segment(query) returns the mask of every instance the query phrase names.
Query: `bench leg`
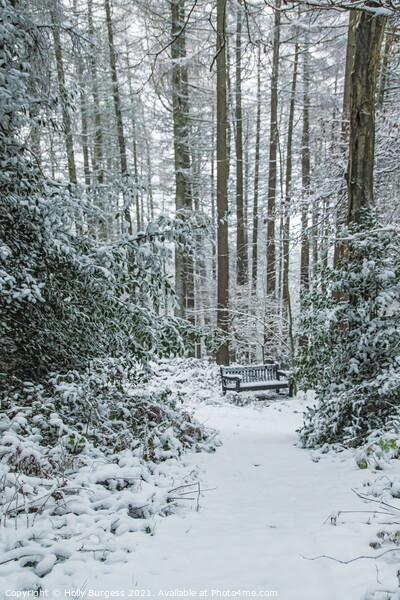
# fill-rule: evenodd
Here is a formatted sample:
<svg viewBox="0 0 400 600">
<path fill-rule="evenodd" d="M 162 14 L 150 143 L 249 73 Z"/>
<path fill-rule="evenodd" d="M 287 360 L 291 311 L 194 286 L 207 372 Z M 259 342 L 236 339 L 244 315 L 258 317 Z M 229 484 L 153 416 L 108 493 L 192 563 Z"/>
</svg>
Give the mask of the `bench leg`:
<svg viewBox="0 0 400 600">
<path fill-rule="evenodd" d="M 292 382 L 289 386 L 289 397 L 293 397 L 293 385 Z"/>
</svg>

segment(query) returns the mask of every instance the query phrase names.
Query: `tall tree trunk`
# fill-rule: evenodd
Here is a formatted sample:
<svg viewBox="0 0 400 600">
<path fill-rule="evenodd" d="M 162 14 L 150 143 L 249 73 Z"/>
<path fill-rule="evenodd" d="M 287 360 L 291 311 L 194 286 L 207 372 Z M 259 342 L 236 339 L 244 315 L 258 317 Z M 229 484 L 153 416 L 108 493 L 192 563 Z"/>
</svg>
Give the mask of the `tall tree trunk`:
<svg viewBox="0 0 400 600">
<path fill-rule="evenodd" d="M 121 101 L 119 87 L 117 67 L 116 52 L 114 42 L 113 24 L 111 14 L 110 0 L 104 0 L 106 16 L 106 21 L 108 38 L 109 54 L 114 106 L 116 120 L 119 155 L 120 171 L 123 179 L 127 179 L 128 171 L 126 147 L 122 114 Z M 133 233 L 133 228 L 130 207 L 130 197 L 125 193 L 124 202 L 124 216 L 128 232 L 131 236 Z"/>
<path fill-rule="evenodd" d="M 245 242 L 244 196 L 243 191 L 243 125 L 241 80 L 242 76 L 241 59 L 242 46 L 241 42 L 242 38 L 242 14 L 241 2 L 239 1 L 237 8 L 236 45 L 236 74 L 235 97 L 236 103 L 235 110 L 236 132 L 236 200 L 237 222 L 236 242 L 237 250 L 237 281 L 238 285 L 243 285 L 247 283 L 248 277 L 248 269 L 247 246 Z"/>
<path fill-rule="evenodd" d="M 295 48 L 295 52 L 294 59 L 290 101 L 288 127 L 287 144 L 285 194 L 283 236 L 283 300 L 287 303 L 289 300 L 289 257 L 290 231 L 290 214 L 291 198 L 292 176 L 292 159 L 294 120 L 298 68 L 299 52 L 299 45 L 297 41 Z"/>
<path fill-rule="evenodd" d="M 349 11 L 349 19 L 346 55 L 345 76 L 343 98 L 341 133 L 342 148 L 344 149 L 348 141 L 350 118 L 350 100 L 351 80 L 351 76 L 353 69 L 355 49 L 356 39 L 356 34 L 355 30 L 357 14 L 357 10 L 353 9 Z"/>
<path fill-rule="evenodd" d="M 84 174 L 85 182 L 86 186 L 90 186 L 91 182 L 90 164 L 89 157 L 88 132 L 87 104 L 86 96 L 82 76 L 80 87 L 80 99 L 81 121 L 82 150 L 83 158 Z"/>
<path fill-rule="evenodd" d="M 311 270 L 312 278 L 312 283 L 316 275 L 317 271 L 319 256 L 318 248 L 319 244 L 319 225 L 320 211 L 319 198 L 314 196 L 312 203 L 312 229 L 310 243 L 311 241 L 311 246 L 312 266 Z"/>
<path fill-rule="evenodd" d="M 261 46 L 259 46 L 258 51 L 257 74 L 257 104 L 256 127 L 256 131 L 254 177 L 253 219 L 252 248 L 252 293 L 256 294 L 258 271 L 258 242 L 259 220 L 259 209 L 258 205 L 259 193 L 259 176 L 260 154 L 261 120 Z"/>
<path fill-rule="evenodd" d="M 95 54 L 93 50 L 94 46 L 89 54 L 89 61 L 91 77 L 91 83 L 93 102 L 93 112 L 95 129 L 94 138 L 94 149 L 92 162 L 93 170 L 99 184 L 104 183 L 103 156 L 103 135 L 101 117 L 101 111 L 100 107 Z M 88 0 L 88 32 L 90 40 L 94 45 L 93 3 L 93 0 Z"/>
<path fill-rule="evenodd" d="M 133 103 L 133 97 L 134 97 L 131 72 L 131 67 L 129 57 L 129 51 L 127 46 L 126 57 L 126 61 L 128 85 L 129 93 L 131 101 L 130 111 L 131 113 L 132 141 L 132 148 L 134 167 L 135 198 L 136 220 L 136 225 L 137 231 L 140 231 L 142 227 L 143 211 L 140 207 L 139 182 L 138 162 L 137 153 L 137 139 L 135 109 Z"/>
<path fill-rule="evenodd" d="M 147 134 L 145 129 L 144 131 L 146 147 L 147 177 L 147 189 L 149 209 L 149 220 L 154 220 L 154 205 L 152 183 L 152 165 L 150 151 L 150 142 Z"/>
<path fill-rule="evenodd" d="M 350 100 L 351 74 L 353 69 L 355 46 L 355 28 L 357 12 L 354 8 L 349 13 L 349 18 L 346 55 L 345 75 L 342 112 L 341 130 L 340 153 L 344 159 L 348 152 L 349 129 L 350 113 Z M 341 202 L 338 207 L 336 217 L 336 230 L 338 231 L 342 225 L 346 222 L 347 208 L 344 202 Z M 334 267 L 344 258 L 344 245 L 339 243 L 335 243 L 334 254 Z M 344 199 L 346 195 L 346 184 L 343 180 L 343 189 L 340 194 Z M 333 296 L 339 298 L 341 292 L 334 292 Z"/>
<path fill-rule="evenodd" d="M 281 145 L 278 137 L 279 163 L 280 198 L 280 201 L 278 210 L 279 216 L 279 239 L 277 268 L 278 278 L 277 290 L 278 292 L 277 298 L 279 302 L 280 317 L 279 322 L 279 335 L 281 335 L 283 322 L 282 320 L 283 300 L 283 251 L 284 229 L 284 211 L 285 207 L 284 184 L 284 164 Z"/>
<path fill-rule="evenodd" d="M 229 329 L 229 315 L 228 311 L 229 301 L 229 265 L 228 242 L 228 200 L 227 191 L 228 169 L 227 142 L 227 98 L 226 75 L 226 48 L 225 27 L 226 17 L 225 13 L 227 0 L 217 0 L 217 37 L 216 46 L 217 56 L 216 60 L 217 66 L 217 198 L 217 239 L 218 243 L 217 288 L 217 325 L 226 336 Z M 218 364 L 229 364 L 229 345 L 227 339 L 218 349 L 216 358 Z"/>
<path fill-rule="evenodd" d="M 193 259 L 193 271 L 195 275 L 193 280 L 194 292 L 194 305 L 193 322 L 199 327 L 205 327 L 204 310 L 204 283 L 207 277 L 205 261 L 201 253 L 197 254 L 199 255 L 194 254 Z M 191 149 L 192 181 L 193 183 L 192 192 L 194 209 L 198 214 L 202 209 L 200 202 L 199 185 L 201 174 L 201 159 L 198 155 L 196 146 L 194 143 Z M 204 238 L 200 230 L 196 234 L 196 247 L 201 248 L 204 243 Z M 196 344 L 195 353 L 196 358 L 201 358 L 202 354 L 202 344 L 200 339 Z"/>
<path fill-rule="evenodd" d="M 276 259 L 275 236 L 276 203 L 277 181 L 277 159 L 278 137 L 278 84 L 279 62 L 280 40 L 280 29 L 281 15 L 280 10 L 281 0 L 276 0 L 274 15 L 274 29 L 273 58 L 271 83 L 270 124 L 269 161 L 268 194 L 267 236 L 267 294 L 275 295 L 276 287 Z"/>
<path fill-rule="evenodd" d="M 89 153 L 88 119 L 87 103 L 85 82 L 84 73 L 84 64 L 81 53 L 78 51 L 76 58 L 76 66 L 78 78 L 81 121 L 81 138 L 83 161 L 85 185 L 90 187 L 91 181 Z M 77 22 L 79 18 L 77 0 L 73 0 L 73 9 Z"/>
<path fill-rule="evenodd" d="M 51 177 L 54 181 L 57 165 L 54 147 L 54 140 L 53 129 L 49 128 L 47 132 L 48 140 L 49 162 Z M 47 106 L 46 113 L 46 117 L 47 121 L 50 121 L 51 115 L 49 108 Z"/>
<path fill-rule="evenodd" d="M 41 165 L 41 153 L 40 134 L 40 130 L 38 122 L 39 111 L 36 103 L 32 103 L 32 104 L 29 108 L 29 114 L 30 134 L 29 138 L 30 144 L 30 148 L 32 152 L 36 165 L 40 167 Z"/>
<path fill-rule="evenodd" d="M 302 174 L 302 198 L 301 221 L 301 258 L 300 281 L 300 289 L 301 293 L 308 290 L 309 286 L 309 238 L 308 221 L 309 205 L 310 183 L 310 131 L 309 108 L 310 104 L 309 85 L 309 65 L 308 36 L 306 36 L 306 44 L 303 53 L 303 121 L 302 144 L 301 162 Z"/>
<path fill-rule="evenodd" d="M 355 32 L 355 44 L 354 65 L 351 80 L 350 103 L 350 134 L 348 180 L 348 222 L 359 222 L 362 218 L 362 211 L 372 207 L 374 203 L 373 176 L 374 166 L 375 132 L 375 98 L 380 51 L 386 23 L 386 16 L 374 16 L 364 11 L 358 11 Z"/>
<path fill-rule="evenodd" d="M 382 63 L 380 69 L 380 76 L 379 87 L 378 102 L 381 107 L 384 101 L 387 90 L 388 71 L 388 67 L 389 57 L 391 53 L 394 40 L 395 39 L 393 31 L 387 31 L 386 36 L 384 49 Z"/>
<path fill-rule="evenodd" d="M 185 21 L 185 0 L 174 0 L 170 3 L 171 13 L 171 33 L 173 42 L 171 46 L 171 55 L 173 63 L 172 72 L 172 90 L 174 133 L 175 181 L 175 206 L 180 218 L 184 219 L 188 216 L 187 212 L 192 210 L 191 168 L 189 144 L 189 120 L 188 75 L 187 67 L 185 63 L 186 57 L 186 45 L 184 25 Z M 189 317 L 194 323 L 194 286 L 193 257 L 182 251 L 176 245 L 175 252 L 175 284 L 179 306 L 177 310 L 177 315 L 183 318 Z"/>
<path fill-rule="evenodd" d="M 225 53 L 226 75 L 226 86 L 227 106 L 226 129 L 227 165 L 227 178 L 229 182 L 231 164 L 232 146 L 232 135 L 235 136 L 235 130 L 233 126 L 234 125 L 232 113 L 232 108 L 234 105 L 232 94 L 230 66 L 231 65 L 229 52 L 230 52 L 229 42 L 230 42 L 229 36 L 226 36 L 224 43 L 225 43 Z"/>
<path fill-rule="evenodd" d="M 58 84 L 62 116 L 63 129 L 65 140 L 67 159 L 69 179 L 72 184 L 77 184 L 77 176 L 73 143 L 72 124 L 68 104 L 68 96 L 66 88 L 64 68 L 60 35 L 60 25 L 58 15 L 58 5 L 55 3 L 51 10 L 52 29 L 54 45 Z"/>
<path fill-rule="evenodd" d="M 249 123 L 248 118 L 245 119 L 246 127 L 246 132 L 244 138 L 243 152 L 244 164 L 244 183 L 243 206 L 244 237 L 244 243 L 246 250 L 246 280 L 248 283 L 249 277 L 249 224 L 248 220 L 249 202 L 249 172 L 250 168 L 249 163 Z"/>
<path fill-rule="evenodd" d="M 217 275 L 216 244 L 217 240 L 215 227 L 216 223 L 215 191 L 215 144 L 214 133 L 215 115 L 214 104 L 212 110 L 212 129 L 211 144 L 212 148 L 211 153 L 210 186 L 211 204 L 211 218 L 213 239 L 212 248 L 212 276 L 214 281 L 218 280 L 217 279 Z"/>
<path fill-rule="evenodd" d="M 328 267 L 329 240 L 328 238 L 329 234 L 329 201 L 325 196 L 322 200 L 322 239 L 323 237 L 321 248 L 321 262 L 324 269 Z M 326 286 L 323 282 L 321 291 L 324 295 L 326 292 Z"/>
</svg>

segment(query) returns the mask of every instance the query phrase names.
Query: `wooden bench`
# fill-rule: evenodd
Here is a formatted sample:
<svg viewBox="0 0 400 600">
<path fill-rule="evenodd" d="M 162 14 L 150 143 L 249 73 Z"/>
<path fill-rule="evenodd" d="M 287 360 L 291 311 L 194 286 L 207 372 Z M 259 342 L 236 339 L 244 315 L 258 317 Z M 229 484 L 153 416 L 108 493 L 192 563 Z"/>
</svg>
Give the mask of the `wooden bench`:
<svg viewBox="0 0 400 600">
<path fill-rule="evenodd" d="M 234 391 L 238 393 L 245 391 L 274 390 L 279 390 L 285 388 L 289 388 L 289 396 L 293 397 L 293 384 L 289 382 L 287 377 L 288 373 L 279 369 L 278 364 L 262 364 L 264 365 L 228 367 L 222 366 L 221 369 L 222 391 L 224 395 L 229 391 Z"/>
</svg>

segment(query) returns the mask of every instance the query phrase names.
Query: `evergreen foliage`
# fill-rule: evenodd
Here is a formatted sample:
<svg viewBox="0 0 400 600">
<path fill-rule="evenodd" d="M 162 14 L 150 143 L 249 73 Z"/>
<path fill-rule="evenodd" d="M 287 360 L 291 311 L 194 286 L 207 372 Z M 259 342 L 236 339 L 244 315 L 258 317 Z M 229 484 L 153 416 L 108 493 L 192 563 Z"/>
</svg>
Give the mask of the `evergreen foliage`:
<svg viewBox="0 0 400 600">
<path fill-rule="evenodd" d="M 91 359 L 113 356 L 144 358 L 153 355 L 182 354 L 185 350 L 185 341 L 193 337 L 188 322 L 162 315 L 161 300 L 173 302 L 170 278 L 164 274 L 162 266 L 169 253 L 165 243 L 175 239 L 184 249 L 189 242 L 191 224 L 162 217 L 135 236 L 126 235 L 113 241 L 97 241 L 90 233 L 90 220 L 93 215 L 93 204 L 86 200 L 79 186 L 65 186 L 45 179 L 29 162 L 21 139 L 27 116 L 30 56 L 35 46 L 36 31 L 26 18 L 22 10 L 16 10 L 8 0 L 1 0 L 3 44 L 0 49 L 0 75 L 3 85 L 0 97 L 0 150 L 1 154 L 0 191 L 0 307 L 1 319 L 0 342 L 2 349 L 0 371 L 8 382 L 11 376 L 22 379 L 39 380 L 50 372 L 73 369 L 84 369 Z"/>
<path fill-rule="evenodd" d="M 17 530 L 19 507 L 9 510 L 14 498 L 18 506 L 21 493 L 28 504 L 49 495 L 40 508 L 29 508 L 36 514 L 27 527 L 26 537 L 35 536 L 33 525 L 37 516 L 43 517 L 44 529 L 51 522 L 51 540 L 65 524 L 55 524 L 50 515 L 75 515 L 70 502 L 72 493 L 80 507 L 86 504 L 84 512 L 98 515 L 100 497 L 115 526 L 105 525 L 108 534 L 140 529 L 133 521 L 170 512 L 168 487 L 173 489 L 175 480 L 157 472 L 157 464 L 169 460 L 168 469 L 178 469 L 178 459 L 185 450 L 214 450 L 212 435 L 182 407 L 179 396 L 166 389 L 147 394 L 140 386 L 150 375 L 149 359 L 186 353 L 196 341 L 196 331 L 189 322 L 167 315 L 176 300 L 166 266 L 174 242 L 185 252 L 192 248 L 194 221 L 160 216 L 138 234 L 103 235 L 108 217 L 95 198 L 101 194 L 104 205 L 120 206 L 123 219 L 128 194 L 119 185 L 90 188 L 48 180 L 31 161 L 23 141 L 28 119 L 31 83 L 29 67 L 38 35 L 21 8 L 6 0 L 0 0 L 0 122 L 0 407 L 0 500 L 3 528 L 13 519 Z M 39 578 L 65 557 L 55 556 L 46 570 L 36 569 Z M 34 568 L 38 562 L 30 560 L 20 567 Z M 53 491 L 48 494 L 49 480 Z"/>
<path fill-rule="evenodd" d="M 298 362 L 297 377 L 303 387 L 316 389 L 317 405 L 308 409 L 300 434 L 304 446 L 319 446 L 325 443 L 361 443 L 372 430 L 387 427 L 398 412 L 400 397 L 400 353 L 399 349 L 400 329 L 400 268 L 398 235 L 392 229 L 382 226 L 376 215 L 364 215 L 362 224 L 349 227 L 341 232 L 341 236 L 345 241 L 347 258 L 336 268 L 326 268 L 319 273 L 319 281 L 305 299 L 304 311 L 300 317 L 299 334 L 303 341 Z"/>
</svg>

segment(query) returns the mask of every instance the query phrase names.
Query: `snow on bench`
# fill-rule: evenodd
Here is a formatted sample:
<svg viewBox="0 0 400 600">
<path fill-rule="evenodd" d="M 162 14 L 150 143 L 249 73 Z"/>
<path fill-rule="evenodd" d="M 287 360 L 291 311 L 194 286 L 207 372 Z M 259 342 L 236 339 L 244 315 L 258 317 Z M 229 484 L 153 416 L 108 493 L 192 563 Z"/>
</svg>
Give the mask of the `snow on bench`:
<svg viewBox="0 0 400 600">
<path fill-rule="evenodd" d="M 282 388 L 289 388 L 289 397 L 293 397 L 293 384 L 289 382 L 287 376 L 289 372 L 280 370 L 278 364 L 264 364 L 262 365 L 226 367 L 222 365 L 221 370 L 222 391 L 225 396 L 227 391 L 235 391 L 239 393 L 243 391 L 274 390 L 278 391 Z"/>
</svg>

